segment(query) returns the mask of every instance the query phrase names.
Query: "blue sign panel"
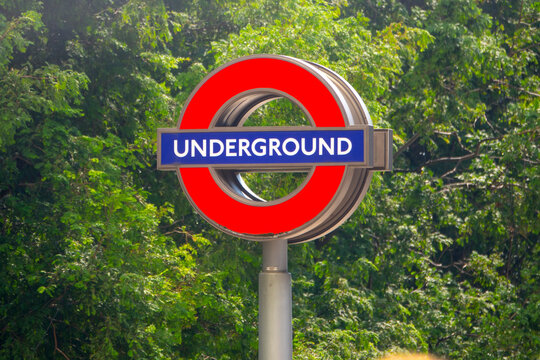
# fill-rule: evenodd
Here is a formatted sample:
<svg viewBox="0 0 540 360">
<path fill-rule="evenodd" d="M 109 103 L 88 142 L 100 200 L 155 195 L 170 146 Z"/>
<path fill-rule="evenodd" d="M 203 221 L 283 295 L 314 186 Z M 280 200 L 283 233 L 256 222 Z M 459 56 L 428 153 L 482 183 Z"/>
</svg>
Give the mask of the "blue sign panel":
<svg viewBox="0 0 540 360">
<path fill-rule="evenodd" d="M 164 132 L 159 134 L 160 148 L 160 167 L 173 166 L 243 165 L 258 164 L 270 165 L 277 164 L 322 164 L 365 163 L 365 129 L 329 130 L 306 130 L 262 131 L 257 131 L 206 131 Z"/>
</svg>

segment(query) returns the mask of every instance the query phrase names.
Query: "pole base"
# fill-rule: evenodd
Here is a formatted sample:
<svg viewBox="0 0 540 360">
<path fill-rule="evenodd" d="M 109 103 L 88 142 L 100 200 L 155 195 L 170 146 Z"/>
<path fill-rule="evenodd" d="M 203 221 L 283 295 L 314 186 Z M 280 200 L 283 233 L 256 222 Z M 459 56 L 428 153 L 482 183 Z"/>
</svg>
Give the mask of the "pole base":
<svg viewBox="0 0 540 360">
<path fill-rule="evenodd" d="M 292 360 L 293 347 L 292 346 L 292 293 L 291 274 L 287 272 L 270 272 L 266 271 L 259 274 L 259 360 Z"/>
</svg>

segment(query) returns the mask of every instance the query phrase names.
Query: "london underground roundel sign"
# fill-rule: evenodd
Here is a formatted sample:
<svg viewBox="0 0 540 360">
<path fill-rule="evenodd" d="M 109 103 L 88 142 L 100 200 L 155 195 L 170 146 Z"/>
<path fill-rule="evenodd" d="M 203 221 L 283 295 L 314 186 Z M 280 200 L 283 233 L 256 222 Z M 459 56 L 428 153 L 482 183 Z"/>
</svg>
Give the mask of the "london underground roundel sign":
<svg viewBox="0 0 540 360">
<path fill-rule="evenodd" d="M 390 170 L 392 165 L 391 129 L 373 129 L 370 117 L 361 98 L 347 82 L 331 70 L 313 63 L 285 56 L 271 55 L 256 55 L 240 58 L 222 66 L 206 77 L 191 94 L 183 110 L 176 129 L 158 129 L 158 169 L 176 171 L 186 196 L 203 217 L 220 230 L 238 237 L 259 241 L 286 239 L 291 243 L 313 240 L 335 229 L 351 215 L 367 191 L 373 170 Z M 246 171 L 308 171 L 308 176 L 300 187 L 286 197 L 271 201 L 264 201 L 251 191 L 242 180 L 241 173 Z M 251 113 L 264 104 L 278 98 L 286 98 L 301 108 L 310 121 L 311 126 L 293 127 L 242 127 Z"/>
</svg>

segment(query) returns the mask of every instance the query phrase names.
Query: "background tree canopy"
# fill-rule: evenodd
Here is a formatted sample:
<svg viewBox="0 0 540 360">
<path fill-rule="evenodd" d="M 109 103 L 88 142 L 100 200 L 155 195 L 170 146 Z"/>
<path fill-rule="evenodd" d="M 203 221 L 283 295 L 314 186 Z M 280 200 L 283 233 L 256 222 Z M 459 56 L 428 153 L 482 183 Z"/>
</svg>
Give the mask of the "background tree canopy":
<svg viewBox="0 0 540 360">
<path fill-rule="evenodd" d="M 375 176 L 367 196 L 351 219 L 334 233 L 311 243 L 290 247 L 290 270 L 293 275 L 294 359 L 372 359 L 397 350 L 428 352 L 449 359 L 532 359 L 540 357 L 540 221 L 539 84 L 540 4 L 533 0 L 444 0 L 422 1 L 396 0 L 319 1 L 311 0 L 181 0 L 0 0 L 0 297 L 0 359 L 256 359 L 257 350 L 257 275 L 261 266 L 260 245 L 220 234 L 195 214 L 180 189 L 174 174 L 156 171 L 156 127 L 173 127 L 189 93 L 210 70 L 229 60 L 246 54 L 269 53 L 289 55 L 320 63 L 343 75 L 364 98 L 377 127 L 394 128 L 395 171 Z M 297 185 L 293 178 L 250 175 L 249 182 L 265 197 L 281 196 Z M 275 102 L 254 114 L 254 124 L 280 124 L 299 115 L 292 104 Z"/>
</svg>

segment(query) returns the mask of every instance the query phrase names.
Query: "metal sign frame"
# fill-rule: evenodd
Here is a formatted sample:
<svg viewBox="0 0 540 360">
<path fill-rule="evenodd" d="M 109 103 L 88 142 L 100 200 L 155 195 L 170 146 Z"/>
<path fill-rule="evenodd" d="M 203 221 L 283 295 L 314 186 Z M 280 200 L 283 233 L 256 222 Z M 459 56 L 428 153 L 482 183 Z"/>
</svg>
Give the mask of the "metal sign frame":
<svg viewBox="0 0 540 360">
<path fill-rule="evenodd" d="M 312 240 L 330 232 L 343 223 L 354 211 L 366 192 L 372 177 L 372 171 L 391 169 L 391 129 L 373 129 L 371 120 L 364 103 L 353 88 L 342 78 L 331 70 L 316 64 L 286 56 L 272 55 L 254 55 L 237 59 L 220 67 L 207 76 L 190 95 L 179 118 L 177 129 L 158 129 L 158 168 L 162 170 L 175 170 L 185 194 L 191 203 L 206 220 L 222 231 L 234 236 L 255 241 L 267 241 L 273 239 L 285 239 L 290 243 L 298 243 Z M 161 164 L 162 151 L 161 134 L 198 132 L 213 133 L 234 131 L 251 132 L 316 130 L 338 129 L 342 130 L 365 129 L 364 162 L 340 163 L 331 162 L 318 164 L 311 163 L 289 164 L 279 163 L 231 164 L 180 166 Z M 307 179 L 300 187 L 284 198 L 266 202 L 256 195 L 242 180 L 241 173 L 245 171 L 279 171 L 308 171 Z M 259 107 L 277 98 L 286 98 L 301 108 L 312 126 L 296 127 L 243 127 L 244 122 Z"/>
<path fill-rule="evenodd" d="M 177 168 L 206 166 L 215 169 L 228 169 L 240 171 L 253 171 L 255 168 L 257 172 L 266 171 L 301 171 L 314 166 L 349 165 L 349 166 L 371 168 L 373 167 L 373 152 L 369 150 L 373 147 L 373 127 L 368 125 L 355 125 L 345 129 L 341 127 L 321 128 L 305 127 L 288 127 L 284 126 L 270 127 L 229 127 L 195 130 L 186 130 L 180 131 L 175 129 L 165 128 L 159 128 L 157 140 L 158 148 L 158 162 L 157 166 L 159 170 L 176 170 Z M 202 161 L 194 163 L 189 162 L 185 163 L 178 162 L 163 164 L 163 134 L 197 134 L 204 138 L 229 134 L 238 134 L 239 137 L 243 135 L 246 136 L 274 134 L 278 133 L 289 134 L 291 139 L 295 139 L 295 135 L 311 134 L 313 135 L 319 133 L 323 134 L 330 133 L 345 134 L 355 130 L 362 132 L 362 145 L 360 149 L 363 159 L 359 161 L 338 160 L 334 161 L 314 161 L 296 162 L 292 156 L 289 157 L 290 161 L 275 161 L 271 162 L 267 161 L 256 161 L 262 159 L 268 159 L 269 156 L 250 157 L 256 160 L 253 161 L 238 163 L 233 159 L 217 163 L 210 161 L 204 162 Z M 335 155 L 331 157 L 337 158 L 340 155 Z M 282 158 L 287 158 L 282 154 Z"/>
</svg>

